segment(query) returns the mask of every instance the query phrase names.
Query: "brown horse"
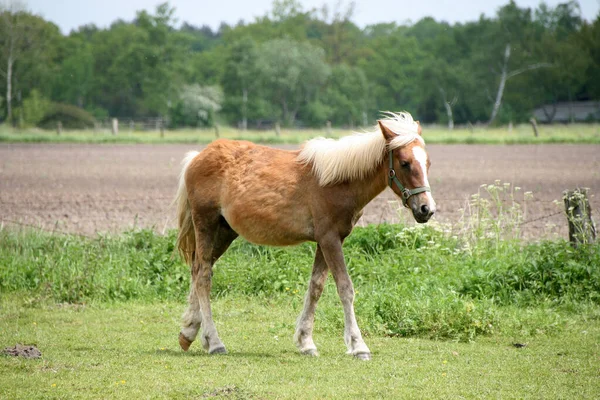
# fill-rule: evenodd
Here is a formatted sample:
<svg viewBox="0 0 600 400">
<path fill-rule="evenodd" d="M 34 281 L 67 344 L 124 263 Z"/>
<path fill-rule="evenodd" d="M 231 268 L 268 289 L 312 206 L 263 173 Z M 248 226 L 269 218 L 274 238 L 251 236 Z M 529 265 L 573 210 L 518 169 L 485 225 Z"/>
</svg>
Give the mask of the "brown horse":
<svg viewBox="0 0 600 400">
<path fill-rule="evenodd" d="M 347 272 L 341 244 L 351 232 L 366 205 L 389 185 L 411 211 L 417 222 L 426 223 L 435 211 L 435 203 L 430 193 L 427 175 L 430 163 L 424 147 L 420 125 L 407 113 L 390 114 L 378 122 L 378 129 L 372 132 L 356 134 L 337 140 L 319 138 L 308 141 L 300 151 L 288 151 L 261 146 L 245 141 L 215 140 L 201 152 L 189 152 L 184 159 L 176 200 L 179 222 L 178 248 L 191 268 L 192 280 L 188 308 L 184 314 L 179 343 L 186 352 L 202 326 L 201 343 L 210 354 L 226 352 L 213 322 L 210 301 L 212 266 L 239 234 L 255 244 L 283 246 L 309 241 L 317 242 L 316 255 L 303 310 L 298 320 L 294 340 L 302 354 L 318 355 L 312 336 L 315 309 L 329 271 L 334 278 L 343 307 L 345 319 L 344 339 L 350 354 L 362 359 L 370 359 L 370 352 L 362 338 L 354 313 L 354 288 Z"/>
</svg>

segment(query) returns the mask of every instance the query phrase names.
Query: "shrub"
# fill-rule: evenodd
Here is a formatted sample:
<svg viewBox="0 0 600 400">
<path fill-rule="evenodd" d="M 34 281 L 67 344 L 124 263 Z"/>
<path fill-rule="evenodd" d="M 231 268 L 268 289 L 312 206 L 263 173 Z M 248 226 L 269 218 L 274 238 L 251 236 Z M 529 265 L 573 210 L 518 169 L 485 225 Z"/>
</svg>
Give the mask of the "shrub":
<svg viewBox="0 0 600 400">
<path fill-rule="evenodd" d="M 490 298 L 499 304 L 533 305 L 543 300 L 559 303 L 574 301 L 589 301 L 600 305 L 600 268 L 594 266 L 600 265 L 600 245 L 588 245 L 574 251 L 566 241 L 559 241 L 525 246 L 522 250 L 525 255 L 516 262 L 509 262 L 506 266 L 477 272 L 466 278 L 460 292 L 475 298 Z"/>
<path fill-rule="evenodd" d="M 365 320 L 364 328 L 373 332 L 390 336 L 410 337 L 415 336 L 433 339 L 448 339 L 464 341 L 470 341 L 479 335 L 493 334 L 499 322 L 498 311 L 491 303 L 484 301 L 475 302 L 452 292 L 442 292 L 436 289 L 406 293 L 403 289 L 395 290 L 392 286 L 363 296 L 367 299 L 357 304 L 357 311 Z"/>
<path fill-rule="evenodd" d="M 47 129 L 55 129 L 58 122 L 61 122 L 63 127 L 66 129 L 80 129 L 93 128 L 96 121 L 92 115 L 86 111 L 78 107 L 71 105 L 59 103 L 53 103 L 50 107 L 45 115 L 38 125 L 42 128 Z"/>
<path fill-rule="evenodd" d="M 51 104 L 49 100 L 45 99 L 37 89 L 33 89 L 27 98 L 23 100 L 23 103 L 20 111 L 22 114 L 22 120 L 25 126 L 36 126 L 39 122 L 43 120 L 45 116 L 51 108 Z"/>
</svg>

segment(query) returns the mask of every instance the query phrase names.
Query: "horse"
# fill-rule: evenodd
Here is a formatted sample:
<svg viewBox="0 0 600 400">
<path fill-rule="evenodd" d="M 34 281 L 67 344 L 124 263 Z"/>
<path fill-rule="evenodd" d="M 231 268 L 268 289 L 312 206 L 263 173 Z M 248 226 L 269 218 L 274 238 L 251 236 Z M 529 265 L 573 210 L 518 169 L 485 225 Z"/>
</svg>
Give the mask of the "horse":
<svg viewBox="0 0 600 400">
<path fill-rule="evenodd" d="M 180 347 L 186 352 L 202 327 L 200 338 L 203 348 L 210 354 L 226 353 L 226 349 L 218 335 L 212 316 L 210 294 L 213 265 L 239 235 L 258 245 L 287 246 L 309 241 L 316 242 L 316 253 L 302 312 L 297 321 L 294 340 L 301 354 L 317 356 L 318 352 L 312 337 L 315 311 L 329 271 L 333 276 L 344 311 L 344 340 L 350 355 L 368 361 L 372 354 L 363 339 L 355 318 L 353 284 L 348 274 L 342 250 L 343 241 L 351 232 L 366 205 L 389 185 L 418 223 L 426 223 L 437 210 L 428 182 L 429 161 L 420 125 L 408 112 L 384 114 L 373 131 L 353 134 L 340 139 L 318 138 L 309 140 L 298 150 L 276 149 L 248 142 L 223 139 L 215 140 L 200 152 L 189 151 L 183 160 L 175 202 L 179 227 L 177 247 L 191 270 L 191 287 L 179 337 Z"/>
</svg>

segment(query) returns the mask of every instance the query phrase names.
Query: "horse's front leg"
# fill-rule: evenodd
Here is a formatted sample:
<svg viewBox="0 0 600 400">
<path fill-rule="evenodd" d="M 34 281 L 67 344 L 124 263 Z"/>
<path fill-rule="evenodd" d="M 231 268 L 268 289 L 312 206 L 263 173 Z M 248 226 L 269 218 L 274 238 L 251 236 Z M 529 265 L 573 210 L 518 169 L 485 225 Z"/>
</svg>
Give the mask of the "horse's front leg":
<svg viewBox="0 0 600 400">
<path fill-rule="evenodd" d="M 315 310 L 319 299 L 322 294 L 328 271 L 327 265 L 324 259 L 320 246 L 317 244 L 316 254 L 311 277 L 305 299 L 303 311 L 298 320 L 294 337 L 294 341 L 301 353 L 306 355 L 317 356 L 318 354 L 317 349 L 312 337 L 314 322 Z"/>
<path fill-rule="evenodd" d="M 325 260 L 336 282 L 337 290 L 343 306 L 345 321 L 344 339 L 348 349 L 348 353 L 360 359 L 368 360 L 372 357 L 369 349 L 362 338 L 362 336 L 357 324 L 353 306 L 354 296 L 354 291 L 352 282 L 348 274 L 343 255 L 342 248 L 342 240 L 338 237 L 332 235 L 319 242 Z"/>
</svg>

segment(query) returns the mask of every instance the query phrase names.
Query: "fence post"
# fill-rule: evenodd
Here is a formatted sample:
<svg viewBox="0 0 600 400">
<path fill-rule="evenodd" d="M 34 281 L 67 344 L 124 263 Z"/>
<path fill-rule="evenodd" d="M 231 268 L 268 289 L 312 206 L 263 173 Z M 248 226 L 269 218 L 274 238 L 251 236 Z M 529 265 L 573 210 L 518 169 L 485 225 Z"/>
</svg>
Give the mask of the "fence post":
<svg viewBox="0 0 600 400">
<path fill-rule="evenodd" d="M 117 136 L 119 128 L 118 125 L 118 120 L 117 118 L 113 118 L 112 121 L 112 134 Z"/>
<path fill-rule="evenodd" d="M 160 138 L 164 138 L 164 124 L 162 119 L 157 119 L 156 123 L 156 127 L 160 132 Z"/>
<path fill-rule="evenodd" d="M 591 216 L 591 210 L 588 198 L 588 188 L 578 188 L 572 191 L 564 191 L 563 196 L 567 218 L 569 226 L 569 239 L 573 247 L 577 247 L 582 244 L 589 244 L 596 240 L 596 231 L 594 222 Z"/>
<path fill-rule="evenodd" d="M 275 124 L 275 132 L 277 137 L 281 136 L 280 135 L 280 124 L 281 123 L 277 122 Z"/>
<path fill-rule="evenodd" d="M 538 137 L 538 127 L 536 119 L 533 116 L 530 120 L 530 122 L 532 126 L 534 132 L 534 136 L 537 137 Z"/>
<path fill-rule="evenodd" d="M 471 134 L 475 133 L 474 132 L 474 128 L 471 122 L 469 120 L 467 123 L 467 126 Z"/>
<path fill-rule="evenodd" d="M 219 127 L 218 124 L 214 124 L 215 135 L 217 139 L 218 138 L 220 137 Z"/>
<path fill-rule="evenodd" d="M 332 134 L 331 127 L 331 121 L 328 120 L 326 123 L 327 133 L 328 138 Z"/>
<path fill-rule="evenodd" d="M 60 136 L 62 132 L 62 123 L 63 122 L 59 121 L 57 123 L 57 135 Z"/>
</svg>

